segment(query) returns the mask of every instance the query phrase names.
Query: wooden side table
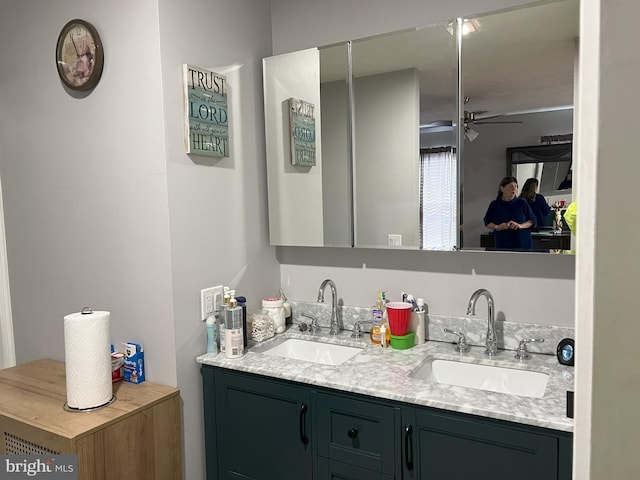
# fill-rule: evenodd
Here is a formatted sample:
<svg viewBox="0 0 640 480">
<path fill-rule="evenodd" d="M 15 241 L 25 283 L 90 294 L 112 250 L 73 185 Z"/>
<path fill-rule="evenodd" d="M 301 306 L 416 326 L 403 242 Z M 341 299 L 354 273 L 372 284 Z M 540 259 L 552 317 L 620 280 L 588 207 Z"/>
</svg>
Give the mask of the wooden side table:
<svg viewBox="0 0 640 480">
<path fill-rule="evenodd" d="M 0 454 L 78 454 L 79 480 L 112 480 L 117 478 L 143 480 L 182 480 L 182 467 L 180 398 L 178 389 L 148 382 L 137 385 L 123 382 L 113 384 L 117 400 L 109 406 L 90 412 L 67 412 L 63 407 L 66 400 L 65 368 L 62 362 L 42 359 L 0 371 Z"/>
</svg>

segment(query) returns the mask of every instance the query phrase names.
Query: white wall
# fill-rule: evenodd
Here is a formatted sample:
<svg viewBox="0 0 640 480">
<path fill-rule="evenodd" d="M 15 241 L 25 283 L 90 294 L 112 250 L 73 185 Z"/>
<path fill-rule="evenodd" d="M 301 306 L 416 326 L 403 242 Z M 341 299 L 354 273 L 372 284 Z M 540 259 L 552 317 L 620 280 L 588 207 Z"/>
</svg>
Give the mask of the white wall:
<svg viewBox="0 0 640 480">
<path fill-rule="evenodd" d="M 576 299 L 577 303 L 576 395 L 579 400 L 576 407 L 574 478 L 587 480 L 640 478 L 640 432 L 635 421 L 640 395 L 640 350 L 637 346 L 640 330 L 637 314 L 640 256 L 631 252 L 640 240 L 640 229 L 633 219 L 637 218 L 637 186 L 640 179 L 640 165 L 634 153 L 640 151 L 640 140 L 635 119 L 640 108 L 640 98 L 633 93 L 640 77 L 640 60 L 635 47 L 639 36 L 634 23 L 640 13 L 640 3 L 633 0 L 582 0 L 580 73 L 578 133 L 581 140 L 577 154 L 580 158 L 577 175 L 579 197 Z M 617 234 L 623 225 L 624 237 Z"/>
</svg>

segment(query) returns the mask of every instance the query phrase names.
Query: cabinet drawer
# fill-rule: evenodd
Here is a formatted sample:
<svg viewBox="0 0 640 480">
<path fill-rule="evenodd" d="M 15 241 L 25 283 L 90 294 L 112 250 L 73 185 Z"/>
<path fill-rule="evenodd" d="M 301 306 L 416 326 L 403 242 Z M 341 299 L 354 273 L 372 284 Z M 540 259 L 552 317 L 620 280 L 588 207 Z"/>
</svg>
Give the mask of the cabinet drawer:
<svg viewBox="0 0 640 480">
<path fill-rule="evenodd" d="M 390 475 L 394 475 L 395 446 L 399 444 L 395 434 L 395 408 L 365 401 L 361 401 L 339 396 L 328 395 L 320 393 L 318 397 L 317 407 L 318 452 L 320 456 Z"/>
<path fill-rule="evenodd" d="M 380 472 L 376 472 L 349 464 L 328 459 L 323 457 L 318 457 L 318 469 L 317 480 L 395 480 L 394 476 L 384 474 Z"/>
</svg>

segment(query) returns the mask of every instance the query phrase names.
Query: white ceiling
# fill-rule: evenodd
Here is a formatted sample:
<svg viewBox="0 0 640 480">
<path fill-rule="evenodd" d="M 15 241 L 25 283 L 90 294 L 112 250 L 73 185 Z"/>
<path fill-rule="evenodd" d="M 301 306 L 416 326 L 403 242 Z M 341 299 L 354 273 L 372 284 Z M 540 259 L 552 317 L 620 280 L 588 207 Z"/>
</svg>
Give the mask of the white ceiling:
<svg viewBox="0 0 640 480">
<path fill-rule="evenodd" d="M 572 105 L 574 92 L 574 67 L 578 53 L 579 19 L 579 0 L 562 0 L 475 17 L 479 29 L 463 37 L 461 57 L 464 95 L 470 98 L 464 110 L 488 112 L 478 117 L 490 116 Z M 448 23 L 443 23 L 354 41 L 352 45 L 353 71 L 355 77 L 415 67 L 420 73 L 421 85 L 421 123 L 452 119 L 455 115 L 457 91 L 455 39 L 447 29 Z M 321 49 L 321 81 L 346 78 L 347 62 L 346 46 L 342 44 Z"/>
</svg>

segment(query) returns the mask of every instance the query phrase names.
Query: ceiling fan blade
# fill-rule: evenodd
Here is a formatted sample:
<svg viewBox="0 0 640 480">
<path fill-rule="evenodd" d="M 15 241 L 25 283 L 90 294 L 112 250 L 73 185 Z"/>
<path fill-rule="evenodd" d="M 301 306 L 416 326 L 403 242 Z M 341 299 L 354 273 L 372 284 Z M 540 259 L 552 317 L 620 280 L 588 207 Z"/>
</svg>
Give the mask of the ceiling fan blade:
<svg viewBox="0 0 640 480">
<path fill-rule="evenodd" d="M 449 127 L 453 126 L 453 122 L 450 120 L 436 120 L 424 125 L 421 125 L 421 128 L 442 127 Z"/>
<path fill-rule="evenodd" d="M 535 108 L 525 110 L 515 111 L 508 111 L 497 113 L 489 114 L 483 113 L 479 113 L 474 116 L 473 120 L 478 121 L 482 121 L 492 119 L 499 117 L 504 117 L 522 115 L 539 113 L 543 113 L 567 110 L 572 110 L 574 106 L 570 105 L 564 106 L 555 106 Z"/>
</svg>

